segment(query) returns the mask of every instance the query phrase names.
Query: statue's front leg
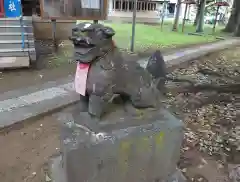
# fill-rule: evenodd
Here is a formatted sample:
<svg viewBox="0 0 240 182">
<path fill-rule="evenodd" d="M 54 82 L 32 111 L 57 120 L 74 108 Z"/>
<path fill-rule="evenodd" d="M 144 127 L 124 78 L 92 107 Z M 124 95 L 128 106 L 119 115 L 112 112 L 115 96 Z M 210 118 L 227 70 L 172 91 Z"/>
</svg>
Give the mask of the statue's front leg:
<svg viewBox="0 0 240 182">
<path fill-rule="evenodd" d="M 101 117 L 105 111 L 105 109 L 107 104 L 101 96 L 97 96 L 97 95 L 92 94 L 89 96 L 88 111 L 89 113 L 94 116 L 98 118 L 102 118 Z"/>
<path fill-rule="evenodd" d="M 82 112 L 87 112 L 88 111 L 89 97 L 88 95 L 84 96 L 80 95 L 79 107 L 78 107 L 81 113 Z"/>
<path fill-rule="evenodd" d="M 88 112 L 93 116 L 100 119 L 103 115 L 104 114 L 106 113 L 108 109 L 110 109 L 109 105 L 116 96 L 112 91 L 113 90 L 106 89 L 105 88 L 103 92 L 101 92 L 102 94 L 97 95 L 93 93 L 89 95 Z"/>
<path fill-rule="evenodd" d="M 156 87 L 161 93 L 165 93 L 166 91 L 166 78 L 159 78 L 157 81 Z"/>
<path fill-rule="evenodd" d="M 89 97 L 88 95 L 84 96 L 80 95 L 80 99 L 78 103 L 77 103 L 75 108 L 74 106 L 73 113 L 73 117 L 75 121 L 75 123 L 80 124 L 82 124 L 80 123 L 83 122 L 78 119 L 81 113 L 85 112 L 87 113 L 88 111 Z"/>
</svg>

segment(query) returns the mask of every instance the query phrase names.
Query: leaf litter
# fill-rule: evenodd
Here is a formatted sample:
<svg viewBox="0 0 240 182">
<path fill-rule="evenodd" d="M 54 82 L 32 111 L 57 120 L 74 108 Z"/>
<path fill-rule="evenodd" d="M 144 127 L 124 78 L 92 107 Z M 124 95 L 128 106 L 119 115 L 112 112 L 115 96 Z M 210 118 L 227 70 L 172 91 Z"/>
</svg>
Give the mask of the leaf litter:
<svg viewBox="0 0 240 182">
<path fill-rule="evenodd" d="M 192 62 L 188 67 L 176 69 L 167 76 L 181 80 L 177 82 L 171 81 L 166 82 L 166 93 L 167 98 L 164 102 L 178 117 L 184 121 L 186 128 L 182 153 L 183 156 L 188 152 L 195 149 L 199 155 L 204 156 L 213 160 L 217 161 L 217 169 L 227 168 L 228 164 L 240 164 L 240 80 L 240 48 L 236 48 L 233 50 L 227 50 Z M 239 175 L 239 170 L 233 174 L 233 170 L 228 172 L 229 180 L 236 182 L 230 179 L 240 180 Z M 202 169 L 207 164 L 207 160 L 203 158 L 197 163 L 198 169 Z M 188 162 L 188 165 L 183 167 L 184 171 L 189 171 L 185 168 L 192 166 L 191 162 Z M 198 181 L 200 180 L 193 177 L 188 177 L 189 181 Z M 186 163 L 187 158 L 180 159 L 180 165 L 181 167 L 181 162 Z M 204 177 L 200 177 L 201 181 Z M 192 89 L 193 86 L 197 89 Z M 204 178 L 204 180 L 210 181 Z"/>
</svg>

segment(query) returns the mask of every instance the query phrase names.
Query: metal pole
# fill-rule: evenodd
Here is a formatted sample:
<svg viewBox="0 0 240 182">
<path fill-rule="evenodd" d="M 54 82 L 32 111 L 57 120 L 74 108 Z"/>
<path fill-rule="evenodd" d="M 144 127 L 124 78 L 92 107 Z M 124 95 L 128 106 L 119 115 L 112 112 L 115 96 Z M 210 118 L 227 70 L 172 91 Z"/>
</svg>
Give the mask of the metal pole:
<svg viewBox="0 0 240 182">
<path fill-rule="evenodd" d="M 56 33 L 56 19 L 51 19 L 52 29 L 52 36 L 54 48 L 55 50 L 53 51 L 57 51 L 58 45 L 57 46 Z"/>
<path fill-rule="evenodd" d="M 20 13 L 20 19 L 21 33 L 22 45 L 22 49 L 24 49 L 25 45 L 25 41 L 24 32 L 25 32 L 23 24 L 23 15 L 22 6 L 21 4 L 20 9 L 21 13 L 20 11 L 21 15 Z"/>
<path fill-rule="evenodd" d="M 220 7 L 218 4 L 216 13 L 215 18 L 215 19 L 212 32 L 214 35 L 216 26 L 218 14 Z"/>
<path fill-rule="evenodd" d="M 162 13 L 161 17 L 162 15 L 161 20 L 161 30 L 162 30 L 165 16 L 166 10 L 166 6 L 168 2 L 167 0 L 164 0 Z"/>
<path fill-rule="evenodd" d="M 188 6 L 188 4 L 186 2 L 184 16 L 182 26 L 182 32 L 184 32 L 184 30 L 186 18 Z"/>
<path fill-rule="evenodd" d="M 134 49 L 135 35 L 135 30 L 136 22 L 136 18 L 137 4 L 137 0 L 135 0 L 134 3 L 133 15 L 132 22 L 132 34 L 131 43 L 131 47 L 130 49 L 133 53 Z"/>
</svg>

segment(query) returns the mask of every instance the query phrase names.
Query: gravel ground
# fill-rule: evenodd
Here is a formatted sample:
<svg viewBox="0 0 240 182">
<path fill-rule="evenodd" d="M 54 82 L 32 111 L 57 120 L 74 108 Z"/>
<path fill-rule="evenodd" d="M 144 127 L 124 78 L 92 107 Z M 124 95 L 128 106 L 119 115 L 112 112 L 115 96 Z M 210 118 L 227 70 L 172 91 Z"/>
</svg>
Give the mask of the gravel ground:
<svg viewBox="0 0 240 182">
<path fill-rule="evenodd" d="M 176 78 L 181 80 L 167 82 L 167 88 L 166 92 L 167 98 L 164 102 L 166 103 L 167 107 L 171 108 L 176 115 L 184 121 L 186 128 L 184 143 L 182 150 L 182 157 L 179 166 L 186 175 L 189 181 L 232 181 L 236 182 L 240 180 L 240 89 L 239 85 L 240 81 L 240 48 L 235 48 L 237 49 L 224 51 L 219 54 L 212 55 L 193 62 L 187 68 L 174 70 L 169 76 Z"/>
</svg>

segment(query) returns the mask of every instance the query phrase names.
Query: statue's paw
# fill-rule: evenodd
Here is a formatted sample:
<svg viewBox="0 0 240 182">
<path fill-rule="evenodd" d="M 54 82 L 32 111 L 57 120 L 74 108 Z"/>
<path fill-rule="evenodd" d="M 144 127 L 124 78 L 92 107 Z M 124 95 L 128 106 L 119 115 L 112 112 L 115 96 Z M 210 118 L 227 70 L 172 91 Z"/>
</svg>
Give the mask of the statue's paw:
<svg viewBox="0 0 240 182">
<path fill-rule="evenodd" d="M 153 108 L 157 106 L 158 104 L 158 99 L 159 91 L 154 87 L 144 87 L 140 89 L 140 90 L 136 95 L 136 93 L 131 95 L 131 100 L 134 107 L 139 108 Z"/>
</svg>

